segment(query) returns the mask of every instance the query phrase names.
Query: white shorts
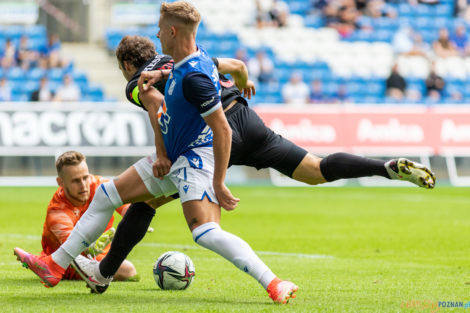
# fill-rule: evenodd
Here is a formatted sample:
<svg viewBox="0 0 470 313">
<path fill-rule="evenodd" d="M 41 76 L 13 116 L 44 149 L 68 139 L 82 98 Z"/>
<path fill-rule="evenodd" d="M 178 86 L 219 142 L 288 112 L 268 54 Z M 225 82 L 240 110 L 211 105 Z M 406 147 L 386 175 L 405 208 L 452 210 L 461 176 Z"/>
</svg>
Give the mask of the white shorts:
<svg viewBox="0 0 470 313">
<path fill-rule="evenodd" d="M 214 162 L 213 147 L 201 147 L 192 149 L 180 156 L 172 166 L 168 175 L 178 190 L 180 198 L 182 203 L 192 200 L 203 200 L 206 196 L 209 201 L 219 204 L 218 203 L 213 187 Z"/>
<path fill-rule="evenodd" d="M 157 198 L 163 196 L 167 197 L 172 195 L 178 193 L 178 189 L 176 188 L 174 183 L 170 180 L 169 175 L 165 176 L 163 180 L 161 180 L 153 175 L 152 165 L 156 159 L 156 155 L 155 153 L 151 155 L 143 158 L 138 161 L 133 165 L 147 188 L 149 192 Z"/>
</svg>

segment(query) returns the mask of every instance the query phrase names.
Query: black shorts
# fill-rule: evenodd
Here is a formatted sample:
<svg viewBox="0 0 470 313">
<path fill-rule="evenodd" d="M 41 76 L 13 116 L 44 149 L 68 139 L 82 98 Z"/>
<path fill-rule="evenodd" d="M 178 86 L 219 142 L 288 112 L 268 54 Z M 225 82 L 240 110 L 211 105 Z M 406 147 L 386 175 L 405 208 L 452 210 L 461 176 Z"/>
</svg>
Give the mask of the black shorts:
<svg viewBox="0 0 470 313">
<path fill-rule="evenodd" d="M 307 151 L 288 140 L 277 134 L 267 127 L 255 111 L 247 106 L 240 103 L 237 103 L 225 113 L 232 130 L 232 147 L 229 165 L 243 165 L 257 168 L 258 170 L 264 168 L 273 168 L 287 176 L 291 177 L 294 171 L 306 155 Z"/>
</svg>

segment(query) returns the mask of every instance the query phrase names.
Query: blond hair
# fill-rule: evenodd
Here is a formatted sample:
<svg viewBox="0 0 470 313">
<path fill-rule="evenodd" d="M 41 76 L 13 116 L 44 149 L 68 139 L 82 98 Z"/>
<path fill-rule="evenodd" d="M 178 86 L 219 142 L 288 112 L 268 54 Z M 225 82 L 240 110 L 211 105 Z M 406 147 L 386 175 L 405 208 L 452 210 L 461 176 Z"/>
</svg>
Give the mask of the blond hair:
<svg viewBox="0 0 470 313">
<path fill-rule="evenodd" d="M 187 2 L 183 1 L 177 1 L 172 3 L 164 2 L 161 5 L 160 10 L 160 14 L 165 16 L 165 18 L 173 19 L 182 24 L 194 28 L 199 24 L 201 20 L 201 16 L 197 9 L 191 4 Z"/>
<path fill-rule="evenodd" d="M 67 151 L 59 156 L 56 161 L 55 164 L 58 175 L 60 176 L 63 167 L 73 165 L 77 165 L 79 164 L 86 159 L 84 155 L 82 153 L 75 151 Z"/>
</svg>

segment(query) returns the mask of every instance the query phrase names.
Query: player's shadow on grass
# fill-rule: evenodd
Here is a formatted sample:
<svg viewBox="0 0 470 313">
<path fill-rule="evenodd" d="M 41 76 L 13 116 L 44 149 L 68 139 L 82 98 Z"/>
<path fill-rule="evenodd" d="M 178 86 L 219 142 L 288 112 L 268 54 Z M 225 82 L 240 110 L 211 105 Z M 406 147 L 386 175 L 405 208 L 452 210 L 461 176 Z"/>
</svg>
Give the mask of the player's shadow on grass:
<svg viewBox="0 0 470 313">
<path fill-rule="evenodd" d="M 179 291 L 171 291 L 172 295 L 178 295 L 178 298 L 159 298 L 158 302 L 169 304 L 179 304 L 183 303 L 192 304 L 197 304 L 198 302 L 202 304 L 206 303 L 219 304 L 231 304 L 238 305 L 236 304 L 257 305 L 264 305 L 262 304 L 272 305 L 272 302 L 266 302 L 266 299 L 260 299 L 259 301 L 253 300 L 254 301 L 240 300 L 230 300 L 217 298 L 215 295 L 214 298 L 207 297 L 203 299 L 195 299 L 193 295 L 185 295 L 183 290 Z M 141 292 L 148 292 L 153 294 L 157 293 L 163 297 L 168 291 L 157 289 L 148 288 L 146 289 L 140 289 Z"/>
<path fill-rule="evenodd" d="M 20 303 L 27 302 L 29 306 L 40 305 L 48 298 L 53 299 L 56 306 L 66 305 L 70 305 L 71 301 L 76 305 L 80 305 L 83 310 L 88 306 L 92 307 L 98 303 L 106 302 L 118 305 L 132 306 L 132 304 L 145 305 L 155 305 L 156 301 L 161 305 L 198 305 L 206 305 L 210 304 L 229 305 L 239 306 L 240 304 L 245 305 L 262 305 L 273 306 L 273 303 L 260 298 L 258 301 L 229 300 L 215 297 L 213 298 L 195 299 L 194 295 L 183 296 L 179 296 L 175 298 L 166 298 L 164 297 L 156 299 L 155 295 L 146 297 L 141 295 L 137 298 L 117 294 L 103 296 L 90 294 L 85 292 L 67 291 L 68 292 L 52 293 L 47 294 L 42 293 L 38 294 L 18 295 L 11 296 L 9 300 L 19 301 Z M 149 289 L 140 291 L 148 291 L 157 292 L 154 290 Z"/>
</svg>

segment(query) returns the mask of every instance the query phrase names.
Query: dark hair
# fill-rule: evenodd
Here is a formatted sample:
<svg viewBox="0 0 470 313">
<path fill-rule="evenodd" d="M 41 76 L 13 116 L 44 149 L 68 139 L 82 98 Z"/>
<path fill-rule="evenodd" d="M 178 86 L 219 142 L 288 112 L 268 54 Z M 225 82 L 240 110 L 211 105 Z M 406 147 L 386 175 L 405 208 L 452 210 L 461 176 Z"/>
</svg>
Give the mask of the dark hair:
<svg viewBox="0 0 470 313">
<path fill-rule="evenodd" d="M 116 56 L 122 67 L 125 60 L 134 66 L 134 67 L 139 68 L 147 62 L 150 58 L 154 57 L 157 53 L 155 49 L 155 46 L 151 40 L 145 37 L 134 35 L 126 35 L 120 42 L 116 50 Z"/>
</svg>

